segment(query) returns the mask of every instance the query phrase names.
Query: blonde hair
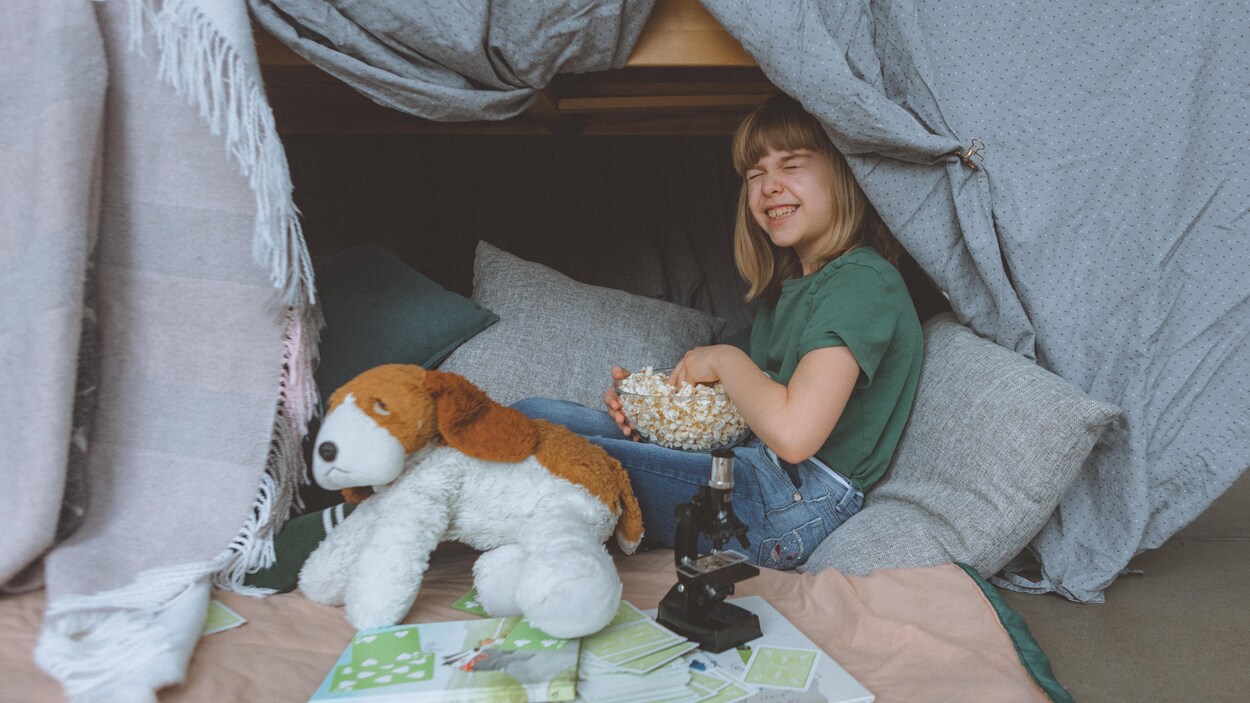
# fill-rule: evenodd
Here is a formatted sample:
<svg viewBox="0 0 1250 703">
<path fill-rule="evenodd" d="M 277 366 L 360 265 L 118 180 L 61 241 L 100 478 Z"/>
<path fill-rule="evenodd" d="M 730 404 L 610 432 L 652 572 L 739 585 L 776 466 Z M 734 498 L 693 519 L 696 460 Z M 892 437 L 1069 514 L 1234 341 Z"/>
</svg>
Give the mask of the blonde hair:
<svg viewBox="0 0 1250 703">
<path fill-rule="evenodd" d="M 780 295 L 783 280 L 802 276 L 803 264 L 792 249 L 777 247 L 755 220 L 750 211 L 745 173 L 771 151 L 789 151 L 808 150 L 827 157 L 832 167 L 830 194 L 834 204 L 834 221 L 829 236 L 816 254 L 816 268 L 859 246 L 871 246 L 893 264 L 903 252 L 901 246 L 890 233 L 856 181 L 845 159 L 832 143 L 820 122 L 788 95 L 780 94 L 768 100 L 754 110 L 739 125 L 732 141 L 732 159 L 735 170 L 743 179 L 739 197 L 734 236 L 735 260 L 740 273 L 750 286 L 745 298 L 749 301 L 761 296 L 775 301 Z"/>
</svg>

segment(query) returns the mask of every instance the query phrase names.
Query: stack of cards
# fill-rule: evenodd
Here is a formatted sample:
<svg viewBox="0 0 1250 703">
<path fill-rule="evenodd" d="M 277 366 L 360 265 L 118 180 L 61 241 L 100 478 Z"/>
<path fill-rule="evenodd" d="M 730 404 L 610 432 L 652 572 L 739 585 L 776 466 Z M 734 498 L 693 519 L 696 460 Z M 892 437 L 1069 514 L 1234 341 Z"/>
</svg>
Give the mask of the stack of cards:
<svg viewBox="0 0 1250 703">
<path fill-rule="evenodd" d="M 871 703 L 874 697 L 832 659 L 827 657 L 762 598 L 751 596 L 736 601 L 759 615 L 765 636 L 746 647 L 713 654 L 698 649 L 696 644 L 656 623 L 651 615 L 622 600 L 614 619 L 600 632 L 582 639 L 577 684 L 577 700 L 586 703 L 736 703 L 749 700 L 761 703 L 812 703 L 822 701 L 838 703 Z M 473 591 L 452 606 L 470 613 L 479 607 Z"/>
<path fill-rule="evenodd" d="M 613 670 L 637 674 L 645 674 L 679 657 L 698 646 L 660 625 L 628 602 L 622 601 L 615 618 L 599 633 L 583 638 L 584 653 L 583 666 L 588 663 L 603 670 Z"/>
<path fill-rule="evenodd" d="M 689 669 L 681 656 L 696 648 L 695 644 L 663 627 L 628 602 L 622 601 L 615 617 L 601 632 L 583 639 L 583 649 L 579 671 L 578 695 L 588 703 L 613 703 L 642 700 L 660 702 L 694 701 L 699 699 L 689 697 L 685 687 L 690 679 Z"/>
<path fill-rule="evenodd" d="M 663 627 L 629 603 L 623 601 L 615 619 L 601 632 L 584 639 L 579 673 L 578 698 L 586 703 L 626 703 L 640 701 L 651 703 L 733 703 L 754 695 L 761 690 L 731 674 L 729 668 L 719 664 L 707 654 L 697 650 L 697 645 Z"/>
</svg>

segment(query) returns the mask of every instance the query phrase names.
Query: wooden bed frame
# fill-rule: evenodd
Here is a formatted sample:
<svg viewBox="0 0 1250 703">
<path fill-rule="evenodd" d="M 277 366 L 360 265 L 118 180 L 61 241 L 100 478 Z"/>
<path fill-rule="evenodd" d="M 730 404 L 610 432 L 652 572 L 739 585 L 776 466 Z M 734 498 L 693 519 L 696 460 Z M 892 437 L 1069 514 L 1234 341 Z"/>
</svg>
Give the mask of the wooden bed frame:
<svg viewBox="0 0 1250 703">
<path fill-rule="evenodd" d="M 625 68 L 593 73 L 557 75 L 527 112 L 507 121 L 439 123 L 421 119 L 379 105 L 304 60 L 263 30 L 256 31 L 257 47 L 267 91 L 280 133 L 411 133 L 566 135 L 728 135 L 744 114 L 777 91 L 753 60 L 696 0 L 658 0 Z"/>
</svg>

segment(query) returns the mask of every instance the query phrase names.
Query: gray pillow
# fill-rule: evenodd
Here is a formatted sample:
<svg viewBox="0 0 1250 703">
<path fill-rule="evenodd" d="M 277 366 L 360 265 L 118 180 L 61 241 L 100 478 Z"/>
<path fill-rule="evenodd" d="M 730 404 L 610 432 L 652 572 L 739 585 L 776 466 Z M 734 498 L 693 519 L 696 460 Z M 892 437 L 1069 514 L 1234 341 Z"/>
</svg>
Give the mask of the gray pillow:
<svg viewBox="0 0 1250 703">
<path fill-rule="evenodd" d="M 926 566 L 959 561 L 989 577 L 1009 562 L 1035 536 L 1072 483 L 1104 427 L 1120 413 L 1118 407 L 1092 399 L 1071 384 L 1013 352 L 981 338 L 946 313 L 925 322 L 926 351 L 913 412 L 887 475 L 868 492 L 863 510 L 836 530 L 814 552 L 802 569 L 809 571 L 830 568 L 860 576 L 875 568 Z"/>
<path fill-rule="evenodd" d="M 547 267 L 514 256 L 482 241 L 478 243 L 475 256 L 473 302 L 495 312 L 501 321 L 457 348 L 439 369 L 459 373 L 474 382 L 498 402 L 506 405 L 530 396 L 569 400 L 594 408 L 602 408 L 602 394 L 611 382 L 611 367 L 617 364 L 634 371 L 644 365 L 673 366 L 689 348 L 709 344 L 722 329 L 724 321 L 693 309 L 616 290 L 579 283 Z M 602 265 L 612 265 L 606 257 Z"/>
</svg>

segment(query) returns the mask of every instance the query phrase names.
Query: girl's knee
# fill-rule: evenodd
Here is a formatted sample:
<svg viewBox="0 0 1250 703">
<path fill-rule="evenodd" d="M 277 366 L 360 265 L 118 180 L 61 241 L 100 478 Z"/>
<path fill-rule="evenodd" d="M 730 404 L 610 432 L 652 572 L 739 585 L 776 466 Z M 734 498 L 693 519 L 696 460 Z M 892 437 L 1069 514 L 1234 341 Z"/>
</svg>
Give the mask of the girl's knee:
<svg viewBox="0 0 1250 703">
<path fill-rule="evenodd" d="M 570 406 L 577 408 L 581 407 L 567 401 L 557 400 L 543 397 L 531 396 L 513 403 L 510 407 L 519 411 L 529 417 L 537 419 L 550 419 L 566 415 Z"/>
<path fill-rule="evenodd" d="M 529 418 L 543 420 L 566 427 L 578 434 L 589 437 L 604 436 L 606 432 L 619 433 L 611 419 L 605 412 L 591 409 L 570 401 L 536 397 L 530 397 L 513 403 L 511 407 L 521 412 Z"/>
<path fill-rule="evenodd" d="M 549 399 L 535 396 L 531 396 L 512 403 L 509 407 L 520 411 L 528 415 L 530 410 L 541 408 L 545 401 L 549 401 Z"/>
</svg>

